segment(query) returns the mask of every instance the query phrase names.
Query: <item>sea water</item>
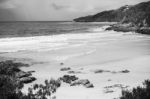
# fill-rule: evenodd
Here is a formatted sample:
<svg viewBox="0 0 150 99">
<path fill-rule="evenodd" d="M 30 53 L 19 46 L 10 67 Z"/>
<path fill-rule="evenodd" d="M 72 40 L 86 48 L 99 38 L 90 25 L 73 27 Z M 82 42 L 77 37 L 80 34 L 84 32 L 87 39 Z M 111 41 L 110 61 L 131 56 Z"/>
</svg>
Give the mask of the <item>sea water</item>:
<svg viewBox="0 0 150 99">
<path fill-rule="evenodd" d="M 104 28 L 100 28 L 101 26 L 105 26 L 107 24 L 103 23 L 84 23 L 66 22 L 1 22 L 0 25 L 0 52 L 10 52 L 25 51 L 30 50 L 34 51 L 51 50 L 58 49 L 63 47 L 67 47 L 68 43 L 73 40 L 78 40 L 79 43 L 71 46 L 77 46 L 84 43 L 88 39 L 93 39 L 98 36 L 105 36 L 101 33 L 102 34 L 98 33 L 104 30 Z M 82 41 L 80 43 L 79 40 L 82 40 Z M 84 39 L 84 42 L 83 40 L 81 39 Z"/>
<path fill-rule="evenodd" d="M 69 55 L 65 53 L 63 54 L 65 55 L 60 58 L 61 55 L 58 54 L 55 59 L 58 60 L 62 59 L 66 59 L 70 57 L 76 57 L 82 55 L 86 55 L 94 52 L 97 50 L 101 50 L 100 56 L 101 54 L 104 58 L 103 53 L 105 53 L 108 58 L 107 53 L 114 53 L 115 50 L 115 54 L 118 55 L 121 53 L 129 53 L 134 54 L 132 53 L 138 52 L 135 54 L 142 54 L 140 53 L 146 54 L 144 53 L 148 54 L 150 45 L 149 44 L 150 40 L 150 36 L 148 35 L 144 35 L 132 32 L 125 32 L 127 33 L 122 32 L 108 31 L 104 30 L 112 23 L 87 23 L 65 22 L 1 22 L 0 25 L 0 53 L 4 53 L 27 52 L 44 52 L 62 50 L 68 48 L 67 51 L 69 48 L 80 49 L 85 49 L 80 51 L 70 52 Z M 110 54 L 109 56 L 114 56 Z"/>
</svg>

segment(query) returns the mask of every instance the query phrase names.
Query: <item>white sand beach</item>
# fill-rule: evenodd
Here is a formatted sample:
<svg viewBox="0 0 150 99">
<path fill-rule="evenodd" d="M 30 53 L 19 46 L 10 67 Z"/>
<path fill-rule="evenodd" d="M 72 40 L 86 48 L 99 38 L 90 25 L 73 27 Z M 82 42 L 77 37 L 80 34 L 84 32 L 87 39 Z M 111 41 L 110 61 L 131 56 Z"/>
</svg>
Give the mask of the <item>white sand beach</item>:
<svg viewBox="0 0 150 99">
<path fill-rule="evenodd" d="M 143 81 L 150 78 L 150 36 L 144 35 L 128 32 L 127 33 L 110 31 L 104 31 L 103 28 L 95 28 L 92 33 L 65 34 L 50 36 L 28 37 L 8 38 L 0 39 L 0 56 L 6 59 L 12 59 L 23 62 L 29 63 L 31 67 L 23 67 L 22 69 L 25 71 L 33 70 L 37 71 L 32 75 L 38 79 L 33 83 L 43 83 L 45 79 L 55 78 L 55 79 L 69 73 L 66 71 L 60 71 L 61 68 L 66 67 L 70 67 L 72 71 L 76 71 L 77 72 L 69 75 L 75 75 L 80 78 L 87 79 L 94 85 L 94 88 L 86 88 L 82 86 L 69 86 L 68 84 L 64 84 L 59 88 L 55 94 L 57 99 L 111 99 L 118 98 L 121 94 L 121 89 L 130 89 L 139 85 L 142 85 Z M 96 73 L 94 72 L 98 70 L 102 70 L 104 72 Z M 30 85 L 26 85 L 24 91 L 26 91 L 27 87 L 33 84 L 28 84 Z M 123 73 L 124 70 L 128 70 L 128 73 Z"/>
</svg>

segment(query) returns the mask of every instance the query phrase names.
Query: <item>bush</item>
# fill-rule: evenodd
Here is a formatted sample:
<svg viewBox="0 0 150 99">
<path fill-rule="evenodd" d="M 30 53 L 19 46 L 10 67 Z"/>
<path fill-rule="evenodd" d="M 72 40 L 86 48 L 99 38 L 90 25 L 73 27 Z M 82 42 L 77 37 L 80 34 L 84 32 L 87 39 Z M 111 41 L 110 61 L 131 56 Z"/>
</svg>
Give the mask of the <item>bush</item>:
<svg viewBox="0 0 150 99">
<path fill-rule="evenodd" d="M 43 84 L 37 84 L 33 85 L 33 87 L 28 89 L 28 94 L 26 95 L 21 92 L 21 88 L 22 89 L 24 84 L 18 81 L 18 77 L 15 75 L 19 72 L 24 72 L 20 70 L 19 67 L 24 66 L 28 66 L 28 64 L 26 64 L 14 62 L 10 60 L 6 61 L 0 62 L 0 99 L 47 99 L 47 97 L 51 97 L 51 94 L 56 92 L 57 88 L 60 87 L 60 80 L 56 80 L 52 79 L 50 81 L 46 80 L 45 79 L 45 84 L 41 85 Z"/>
<path fill-rule="evenodd" d="M 133 88 L 131 91 L 127 90 L 126 91 L 122 91 L 122 97 L 121 95 L 120 99 L 150 99 L 150 80 L 147 80 L 143 83 L 144 87 L 142 87 L 138 86 L 137 88 Z"/>
<path fill-rule="evenodd" d="M 16 76 L 15 76 L 17 72 L 18 72 L 22 71 L 18 68 L 21 66 L 27 66 L 27 64 L 17 63 L 10 60 L 6 60 L 8 61 L 4 61 L 0 62 L 0 99 L 21 99 L 19 98 L 21 91 L 19 91 L 23 88 L 23 84 L 19 82 L 18 81 Z"/>
<path fill-rule="evenodd" d="M 14 62 L 11 60 L 6 60 L 8 61 L 4 61 L 0 62 L 0 74 L 2 75 L 15 76 L 15 73 L 21 71 L 19 68 L 19 67 L 24 66 L 28 66 L 28 64 L 18 63 L 20 62 Z"/>
<path fill-rule="evenodd" d="M 33 87 L 28 89 L 28 93 L 27 97 L 30 99 L 47 99 L 47 97 L 50 97 L 50 99 L 51 99 L 51 95 L 51 94 L 56 92 L 57 88 L 59 88 L 61 84 L 60 80 L 56 80 L 52 79 L 49 81 L 47 80 L 46 79 L 44 84 L 34 84 Z"/>
</svg>

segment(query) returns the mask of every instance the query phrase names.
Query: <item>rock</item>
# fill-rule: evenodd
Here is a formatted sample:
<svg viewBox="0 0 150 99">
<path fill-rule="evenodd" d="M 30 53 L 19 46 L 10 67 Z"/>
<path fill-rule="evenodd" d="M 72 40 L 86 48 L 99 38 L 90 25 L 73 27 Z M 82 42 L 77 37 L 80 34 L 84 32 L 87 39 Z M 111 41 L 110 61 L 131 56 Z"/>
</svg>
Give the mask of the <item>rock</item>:
<svg viewBox="0 0 150 99">
<path fill-rule="evenodd" d="M 125 89 L 129 87 L 130 86 L 126 86 L 121 84 L 115 84 L 111 86 L 107 86 L 103 88 L 107 89 L 111 89 L 116 88 Z"/>
<path fill-rule="evenodd" d="M 112 72 L 108 70 L 103 70 L 99 69 L 101 70 L 95 70 L 94 73 L 99 73 L 108 72 Z"/>
<path fill-rule="evenodd" d="M 19 82 L 22 83 L 27 84 L 32 82 L 36 80 L 36 78 L 35 77 L 31 77 L 33 72 L 36 72 L 34 71 L 29 71 L 27 72 L 21 71 L 17 73 L 16 72 L 16 77 L 17 77 Z"/>
<path fill-rule="evenodd" d="M 150 27 L 143 27 L 131 26 L 127 26 L 123 24 L 115 24 L 117 25 L 113 25 L 110 27 L 106 28 L 106 30 L 113 30 L 119 32 L 135 32 L 143 34 L 147 34 L 150 35 Z"/>
<path fill-rule="evenodd" d="M 95 86 L 91 83 L 90 82 L 88 79 L 80 79 L 79 81 L 78 77 L 77 77 L 73 75 L 74 76 L 68 75 L 64 75 L 64 76 L 59 78 L 59 80 L 64 82 L 70 84 L 70 86 L 73 86 L 82 85 L 87 88 L 92 88 Z"/>
<path fill-rule="evenodd" d="M 117 74 L 119 72 L 115 71 L 111 71 L 112 74 Z"/>
<path fill-rule="evenodd" d="M 106 72 L 104 73 L 108 72 L 112 72 L 108 70 L 97 69 L 97 70 L 92 71 L 95 73 L 103 73 Z"/>
<path fill-rule="evenodd" d="M 34 73 L 36 71 L 28 71 L 28 73 Z"/>
<path fill-rule="evenodd" d="M 17 73 L 16 72 L 16 77 L 19 78 L 27 77 L 32 76 L 32 73 L 30 72 L 25 72 L 21 71 Z"/>
<path fill-rule="evenodd" d="M 105 29 L 108 30 L 113 30 L 119 32 L 126 32 L 135 31 L 139 28 L 135 26 L 131 26 L 130 24 L 116 24 L 114 25 L 110 25 L 112 26 Z"/>
<path fill-rule="evenodd" d="M 71 84 L 73 81 L 78 80 L 78 76 L 77 78 L 74 74 L 73 76 L 69 75 L 65 75 L 62 77 L 60 77 L 60 80 L 66 83 L 67 83 Z"/>
<path fill-rule="evenodd" d="M 103 73 L 105 71 L 103 70 L 95 70 L 94 73 Z"/>
<path fill-rule="evenodd" d="M 107 89 L 103 91 L 105 92 L 103 93 L 107 93 L 105 94 L 109 93 L 113 93 L 115 91 L 113 90 Z"/>
<path fill-rule="evenodd" d="M 22 84 L 23 83 L 27 84 L 32 82 L 36 80 L 36 78 L 34 77 L 22 77 L 24 78 L 20 78 L 19 80 Z"/>
<path fill-rule="evenodd" d="M 64 63 L 60 63 L 60 65 L 64 65 Z"/>
<path fill-rule="evenodd" d="M 93 88 L 95 86 L 93 84 L 89 83 L 90 84 L 86 84 L 85 87 L 88 88 Z"/>
<path fill-rule="evenodd" d="M 67 71 L 72 69 L 69 67 L 63 67 L 65 68 L 61 68 L 60 71 Z"/>
<path fill-rule="evenodd" d="M 123 70 L 119 72 L 123 73 L 129 73 L 131 71 L 127 70 Z"/>
<path fill-rule="evenodd" d="M 77 71 L 68 71 L 69 74 L 74 74 L 81 73 L 83 72 Z"/>
<path fill-rule="evenodd" d="M 85 85 L 91 82 L 88 81 L 90 80 L 84 79 L 80 80 L 79 80 L 72 83 L 71 86 L 81 85 Z"/>
<path fill-rule="evenodd" d="M 150 27 L 150 12 L 149 14 L 150 8 L 150 1 L 146 1 L 148 2 L 142 2 L 138 4 L 134 5 L 126 5 L 114 10 L 111 10 L 103 11 L 93 15 L 89 15 L 87 16 L 74 19 L 75 22 L 115 22 L 129 24 L 131 23 L 131 25 L 135 25 L 139 27 Z M 127 28 L 126 28 L 125 31 L 129 29 Z"/>
<path fill-rule="evenodd" d="M 93 88 L 94 87 L 93 83 L 92 85 L 88 79 L 82 79 L 77 81 L 76 81 L 71 84 L 71 86 L 82 85 L 87 88 Z"/>
<path fill-rule="evenodd" d="M 136 33 L 137 32 L 143 34 L 150 34 L 150 28 L 143 28 L 145 27 L 137 29 Z"/>
</svg>

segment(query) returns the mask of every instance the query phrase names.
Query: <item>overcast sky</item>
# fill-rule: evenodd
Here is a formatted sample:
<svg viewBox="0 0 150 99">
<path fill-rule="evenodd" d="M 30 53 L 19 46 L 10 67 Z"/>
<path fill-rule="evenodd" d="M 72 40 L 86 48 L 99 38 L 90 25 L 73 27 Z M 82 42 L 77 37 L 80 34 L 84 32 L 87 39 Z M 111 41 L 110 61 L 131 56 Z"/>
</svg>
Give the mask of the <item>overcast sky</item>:
<svg viewBox="0 0 150 99">
<path fill-rule="evenodd" d="M 82 16 L 94 14 L 101 11 L 105 10 L 114 9 L 124 5 L 131 5 L 139 3 L 140 2 L 147 1 L 149 0 L 0 0 L 0 21 L 47 21 L 66 20 L 71 20 L 74 18 Z"/>
</svg>

